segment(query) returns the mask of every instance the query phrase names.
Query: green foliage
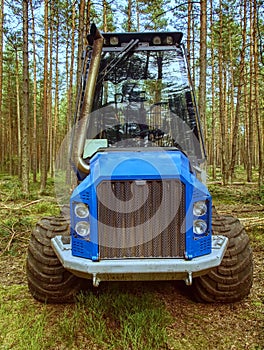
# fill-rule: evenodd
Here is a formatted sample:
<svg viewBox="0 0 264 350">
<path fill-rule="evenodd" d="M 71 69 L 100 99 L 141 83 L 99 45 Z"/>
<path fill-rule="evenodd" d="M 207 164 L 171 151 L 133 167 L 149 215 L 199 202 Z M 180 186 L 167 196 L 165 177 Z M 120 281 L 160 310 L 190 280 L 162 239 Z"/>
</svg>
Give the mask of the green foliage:
<svg viewBox="0 0 264 350">
<path fill-rule="evenodd" d="M 257 225 L 251 227 L 247 229 L 254 251 L 264 252 L 264 243 L 263 228 L 264 224 L 262 224 L 262 227 Z"/>
<path fill-rule="evenodd" d="M 237 65 L 241 52 L 240 52 L 242 44 L 242 36 L 237 34 L 241 32 L 240 24 L 234 20 L 234 14 L 230 11 L 225 12 L 227 13 L 223 13 L 223 17 L 222 30 L 223 32 L 221 44 L 222 44 L 223 58 L 224 61 L 230 64 L 235 68 Z M 216 21 L 212 29 L 211 36 L 214 36 L 215 47 L 218 48 L 219 39 L 220 23 L 219 21 Z M 233 58 L 233 62 L 230 62 L 230 46 L 231 44 Z M 209 44 L 210 46 L 210 41 Z"/>
<path fill-rule="evenodd" d="M 156 0 L 150 2 L 145 0 L 140 0 L 142 1 L 138 1 L 141 14 L 142 14 L 143 20 L 141 26 L 145 28 L 145 30 L 157 30 L 164 29 L 168 23 L 168 20 L 164 14 L 167 11 L 164 11 L 165 6 L 169 3 L 168 1 L 164 1 Z"/>
<path fill-rule="evenodd" d="M 256 169 L 253 170 L 252 183 L 247 183 L 246 178 L 246 173 L 243 167 L 236 167 L 235 173 L 236 175 L 234 183 L 226 186 L 219 185 L 218 180 L 220 183 L 222 179 L 222 175 L 219 168 L 217 168 L 216 175 L 216 183 L 212 182 L 212 183 L 209 182 L 209 189 L 212 195 L 214 201 L 218 204 L 236 204 L 239 202 L 244 205 L 249 204 L 264 204 L 264 185 L 260 189 L 257 185 L 258 177 L 258 170 Z M 212 175 L 212 168 L 209 168 L 209 181 Z"/>
<path fill-rule="evenodd" d="M 14 201 L 25 200 L 23 199 L 31 200 L 40 199 L 39 190 L 39 186 L 40 186 L 39 182 L 34 183 L 31 180 L 30 185 L 30 192 L 29 196 L 25 195 L 22 190 L 22 185 L 20 180 L 18 176 L 14 176 L 6 174 L 0 174 L 0 190 L 2 197 L 5 202 Z M 48 178 L 47 182 L 47 186 L 44 194 L 51 197 L 55 196 L 54 189 L 54 179 Z"/>
<path fill-rule="evenodd" d="M 258 191 L 259 195 L 260 202 L 263 206 L 264 204 L 264 185 L 262 185 L 259 189 Z"/>
<path fill-rule="evenodd" d="M 264 237 L 263 233 L 264 221 L 264 185 L 259 189 L 257 183 L 247 183 L 245 180 L 245 171 L 241 168 L 237 168 L 236 172 L 237 176 L 237 183 L 233 185 L 223 186 L 218 184 L 211 184 L 208 186 L 213 199 L 213 203 L 218 211 L 221 213 L 237 216 L 245 227 L 250 239 L 254 251 L 264 251 Z M 255 171 L 253 175 L 255 182 L 257 179 L 257 171 Z"/>
<path fill-rule="evenodd" d="M 234 186 L 230 185 L 224 187 L 217 185 L 209 185 L 209 189 L 215 202 L 223 204 L 236 204 L 239 202 L 242 204 L 250 204 L 263 203 L 263 193 L 264 192 L 260 193 L 257 187 L 254 188 L 251 184 L 245 187 L 245 185 L 236 185 L 236 189 L 234 192 Z"/>
<path fill-rule="evenodd" d="M 31 232 L 32 228 L 41 216 L 51 216 L 59 214 L 59 208 L 54 196 L 54 184 L 52 179 L 47 180 L 46 196 L 39 196 L 39 183 L 30 183 L 30 195 L 26 197 L 22 190 L 21 182 L 17 177 L 4 174 L 0 174 L 0 246 L 0 251 L 16 256 L 21 253 L 21 248 L 28 243 L 28 239 Z"/>
</svg>

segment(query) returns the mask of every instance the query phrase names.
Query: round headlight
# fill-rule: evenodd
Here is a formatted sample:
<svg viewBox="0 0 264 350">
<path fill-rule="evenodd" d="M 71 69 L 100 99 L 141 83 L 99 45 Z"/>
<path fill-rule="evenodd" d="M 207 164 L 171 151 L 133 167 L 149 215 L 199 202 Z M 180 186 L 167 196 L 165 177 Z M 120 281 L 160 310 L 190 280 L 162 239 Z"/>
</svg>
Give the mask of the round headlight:
<svg viewBox="0 0 264 350">
<path fill-rule="evenodd" d="M 83 237 L 86 237 L 90 235 L 90 226 L 89 222 L 83 221 L 81 221 L 77 223 L 75 227 L 75 230 L 77 234 Z"/>
<path fill-rule="evenodd" d="M 88 206 L 86 204 L 82 203 L 78 203 L 78 205 L 77 203 L 74 209 L 75 215 L 80 218 L 87 218 L 89 214 Z"/>
<path fill-rule="evenodd" d="M 197 201 L 199 202 L 195 202 L 193 206 L 193 215 L 197 216 L 201 216 L 206 214 L 207 212 L 207 205 L 205 201 Z"/>
<path fill-rule="evenodd" d="M 193 229 L 194 233 L 198 235 L 202 235 L 202 234 L 206 233 L 207 229 L 207 223 L 203 220 L 195 220 L 193 224 Z"/>
</svg>

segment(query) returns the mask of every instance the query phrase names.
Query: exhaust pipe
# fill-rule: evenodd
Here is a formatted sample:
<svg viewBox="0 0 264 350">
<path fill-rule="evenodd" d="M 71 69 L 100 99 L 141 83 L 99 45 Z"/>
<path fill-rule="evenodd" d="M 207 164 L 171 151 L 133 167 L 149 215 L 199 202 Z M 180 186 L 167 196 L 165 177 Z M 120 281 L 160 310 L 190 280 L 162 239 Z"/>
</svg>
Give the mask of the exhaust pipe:
<svg viewBox="0 0 264 350">
<path fill-rule="evenodd" d="M 92 24 L 88 41 L 92 47 L 92 51 L 91 56 L 89 67 L 89 71 L 85 85 L 84 97 L 82 103 L 78 102 L 77 110 L 77 114 L 74 127 L 71 145 L 71 152 L 70 161 L 74 167 L 77 172 L 83 175 L 88 175 L 90 171 L 89 165 L 84 161 L 83 157 L 83 153 L 86 137 L 87 129 L 87 125 L 90 113 L 91 113 L 94 99 L 95 90 L 100 64 L 102 48 L 103 48 L 104 39 L 100 32 L 94 24 Z M 84 68 L 88 67 L 85 63 Z M 88 56 L 84 59 L 88 60 Z M 83 74 L 87 73 L 84 70 Z M 79 92 L 82 94 L 82 91 Z"/>
</svg>

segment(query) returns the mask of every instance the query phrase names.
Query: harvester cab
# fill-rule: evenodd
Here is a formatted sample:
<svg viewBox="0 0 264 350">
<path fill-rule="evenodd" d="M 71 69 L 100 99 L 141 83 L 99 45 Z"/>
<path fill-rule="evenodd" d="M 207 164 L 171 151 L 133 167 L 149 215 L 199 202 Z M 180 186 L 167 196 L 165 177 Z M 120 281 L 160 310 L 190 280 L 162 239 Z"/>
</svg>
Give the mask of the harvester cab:
<svg viewBox="0 0 264 350">
<path fill-rule="evenodd" d="M 83 179 L 89 172 L 89 163 L 93 155 L 99 148 L 119 149 L 124 148 L 143 148 L 157 147 L 168 150 L 179 149 L 187 154 L 193 166 L 198 168 L 205 162 L 205 150 L 195 98 L 189 76 L 189 71 L 184 47 L 181 43 L 182 33 L 177 32 L 159 33 L 106 33 L 102 36 L 94 26 L 88 38 L 89 44 L 84 54 L 83 71 L 78 98 L 75 119 L 75 131 L 72 142 L 71 159 L 79 179 Z"/>
</svg>

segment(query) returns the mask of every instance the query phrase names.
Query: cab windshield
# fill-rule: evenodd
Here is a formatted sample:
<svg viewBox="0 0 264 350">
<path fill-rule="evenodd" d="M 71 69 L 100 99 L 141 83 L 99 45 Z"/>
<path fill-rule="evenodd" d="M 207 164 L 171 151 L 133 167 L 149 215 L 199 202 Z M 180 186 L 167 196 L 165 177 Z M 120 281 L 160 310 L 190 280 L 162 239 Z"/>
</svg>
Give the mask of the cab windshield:
<svg viewBox="0 0 264 350">
<path fill-rule="evenodd" d="M 171 46 L 170 48 L 148 47 L 138 47 L 128 52 L 123 56 L 117 51 L 104 48 L 101 60 L 100 73 L 98 77 L 93 108 L 89 121 L 87 140 L 95 140 L 102 147 L 122 148 L 129 147 L 164 147 L 183 150 L 189 156 L 200 160 L 204 157 L 202 141 L 193 95 L 188 77 L 188 71 L 182 46 Z M 88 150 L 86 156 L 90 156 Z"/>
</svg>

